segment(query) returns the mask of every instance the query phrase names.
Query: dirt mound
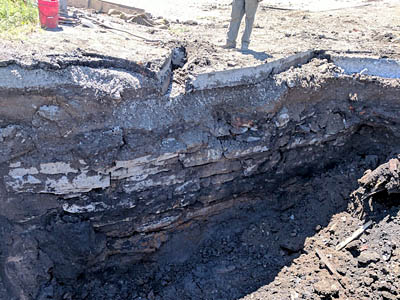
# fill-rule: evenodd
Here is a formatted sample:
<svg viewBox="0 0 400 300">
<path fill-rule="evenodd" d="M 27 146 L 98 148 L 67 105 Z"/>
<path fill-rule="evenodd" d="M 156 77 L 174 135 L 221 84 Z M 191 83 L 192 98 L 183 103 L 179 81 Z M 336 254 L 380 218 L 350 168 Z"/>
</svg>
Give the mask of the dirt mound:
<svg viewBox="0 0 400 300">
<path fill-rule="evenodd" d="M 351 194 L 353 202 L 348 212 L 339 213 L 332 218 L 329 224 L 315 235 L 305 241 L 303 253 L 299 258 L 295 259 L 289 267 L 285 267 L 276 277 L 273 282 L 261 288 L 243 299 L 400 299 L 400 281 L 400 238 L 398 234 L 400 227 L 399 199 L 398 195 L 399 187 L 399 159 L 392 159 L 378 167 L 374 171 L 368 170 L 359 181 L 360 187 Z M 358 208 L 356 216 L 368 216 L 372 221 L 372 227 L 364 231 L 361 236 L 347 244 L 344 249 L 338 250 L 337 245 L 351 236 L 360 228 L 363 222 L 354 216 L 354 207 Z M 371 156 L 366 159 L 371 164 Z"/>
</svg>

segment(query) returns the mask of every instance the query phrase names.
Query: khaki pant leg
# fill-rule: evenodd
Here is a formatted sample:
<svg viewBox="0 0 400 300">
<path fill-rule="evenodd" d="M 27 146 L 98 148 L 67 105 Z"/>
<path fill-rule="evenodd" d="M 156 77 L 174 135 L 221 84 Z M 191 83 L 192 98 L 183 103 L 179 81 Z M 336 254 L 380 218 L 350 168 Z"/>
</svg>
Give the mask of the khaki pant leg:
<svg viewBox="0 0 400 300">
<path fill-rule="evenodd" d="M 245 13 L 245 0 L 233 0 L 232 7 L 231 19 L 229 29 L 227 36 L 227 44 L 229 45 L 236 46 L 236 41 L 241 21 Z"/>
<path fill-rule="evenodd" d="M 250 42 L 250 38 L 257 9 L 258 5 L 258 1 L 256 0 L 245 0 L 245 12 L 246 16 L 245 19 L 246 23 L 245 30 L 242 37 L 242 45 L 244 44 L 248 46 Z"/>
</svg>

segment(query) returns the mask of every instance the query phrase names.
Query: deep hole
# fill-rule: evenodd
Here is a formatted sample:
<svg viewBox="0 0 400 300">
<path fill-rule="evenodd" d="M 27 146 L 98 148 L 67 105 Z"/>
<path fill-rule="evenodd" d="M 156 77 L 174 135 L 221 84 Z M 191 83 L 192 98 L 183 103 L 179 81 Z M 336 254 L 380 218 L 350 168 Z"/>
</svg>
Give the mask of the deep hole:
<svg viewBox="0 0 400 300">
<path fill-rule="evenodd" d="M 262 80 L 244 76 L 244 82 L 196 91 L 190 90 L 175 99 L 157 98 L 158 89 L 145 96 L 110 98 L 108 94 L 97 98 L 81 87 L 60 89 L 60 98 L 37 95 L 39 109 L 15 128 L 1 128 L 3 143 L 12 151 L 34 136 L 33 146 L 18 152 L 23 163 L 13 161 L 13 151 L 1 153 L 9 156 L 2 164 L 6 188 L 0 190 L 5 195 L 12 194 L 9 200 L 12 216 L 21 218 L 14 224 L 1 217 L 1 260 L 24 262 L 12 266 L 1 274 L 13 274 L 16 286 L 25 291 L 39 290 L 36 300 L 49 299 L 78 300 L 201 299 L 236 300 L 265 287 L 272 295 L 286 293 L 284 299 L 292 297 L 291 284 L 297 280 L 284 272 L 295 269 L 301 256 L 314 253 L 312 246 L 334 249 L 337 243 L 351 233 L 346 226 L 357 226 L 349 213 L 336 231 L 326 228 L 334 216 L 347 212 L 351 193 L 359 187 L 358 181 L 368 169 L 373 170 L 398 154 L 400 149 L 398 87 L 369 77 L 360 79 L 335 73 L 312 85 L 319 75 L 313 72 L 326 63 L 312 60 L 312 72 L 298 65 L 280 74 L 277 69 Z M 309 284 L 302 297 L 306 299 L 337 299 L 347 293 L 333 277 L 322 278 L 327 266 L 307 271 L 315 276 L 312 281 L 328 280 L 327 285 L 318 287 Z M 384 190 L 373 195 L 374 214 L 370 216 L 377 224 L 389 215 L 395 218 L 400 195 Z M 379 261 L 362 242 L 346 249 L 355 260 Z M 81 127 L 76 134 L 60 131 L 77 122 L 67 112 L 63 114 L 57 101 L 73 108 Z M 171 67 L 174 72 L 186 64 L 186 48 L 174 48 Z M 382 249 L 394 256 L 393 248 L 382 235 Z M 29 285 L 18 282 L 21 270 L 26 271 Z M 293 72 L 298 72 L 298 85 L 291 82 Z M 369 203 L 364 200 L 357 208 L 366 209 Z M 390 288 L 378 286 L 377 290 L 389 292 Z M 76 98 L 89 105 L 81 108 Z M 348 275 L 345 266 L 337 273 Z M 309 262 L 320 265 L 313 255 Z M 17 133 L 14 140 L 5 134 L 12 135 L 13 130 Z M 15 212 L 13 205 L 24 208 Z M 57 161 L 58 165 L 41 164 Z M 312 244 L 314 237 L 320 244 Z"/>
</svg>

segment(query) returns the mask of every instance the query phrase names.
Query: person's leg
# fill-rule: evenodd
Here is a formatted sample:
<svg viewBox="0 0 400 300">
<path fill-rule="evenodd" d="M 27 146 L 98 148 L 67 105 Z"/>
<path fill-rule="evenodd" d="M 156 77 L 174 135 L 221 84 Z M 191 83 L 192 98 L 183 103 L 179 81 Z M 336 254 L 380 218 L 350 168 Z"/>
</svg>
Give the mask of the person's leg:
<svg viewBox="0 0 400 300">
<path fill-rule="evenodd" d="M 236 45 L 236 41 L 241 21 L 245 13 L 245 0 L 233 0 L 232 7 L 231 19 L 229 28 L 227 36 L 227 45 L 230 46 L 235 47 Z"/>
<path fill-rule="evenodd" d="M 252 30 L 256 12 L 258 5 L 258 1 L 256 0 L 245 0 L 245 11 L 246 15 L 245 20 L 246 24 L 245 26 L 245 30 L 242 37 L 242 49 L 247 50 L 248 47 L 250 42 L 250 38 Z"/>
<path fill-rule="evenodd" d="M 59 14 L 63 16 L 68 16 L 67 5 L 67 0 L 59 0 Z"/>
</svg>

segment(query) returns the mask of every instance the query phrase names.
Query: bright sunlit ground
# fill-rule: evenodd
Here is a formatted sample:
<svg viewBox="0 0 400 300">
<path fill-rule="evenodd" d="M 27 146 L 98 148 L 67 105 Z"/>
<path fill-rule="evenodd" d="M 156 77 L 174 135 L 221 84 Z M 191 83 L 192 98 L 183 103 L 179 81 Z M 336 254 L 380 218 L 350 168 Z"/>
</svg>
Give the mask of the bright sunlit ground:
<svg viewBox="0 0 400 300">
<path fill-rule="evenodd" d="M 147 0 L 108 0 L 106 1 L 144 9 L 155 16 L 161 16 L 172 19 L 177 18 L 181 20 L 185 20 L 211 16 L 213 13 L 212 5 L 229 5 L 233 0 Z M 358 6 L 371 4 L 375 2 L 398 3 L 400 0 L 262 0 L 261 5 L 287 9 L 313 11 L 324 11 Z M 199 11 L 198 7 L 202 5 L 209 8 L 207 9 Z"/>
</svg>

